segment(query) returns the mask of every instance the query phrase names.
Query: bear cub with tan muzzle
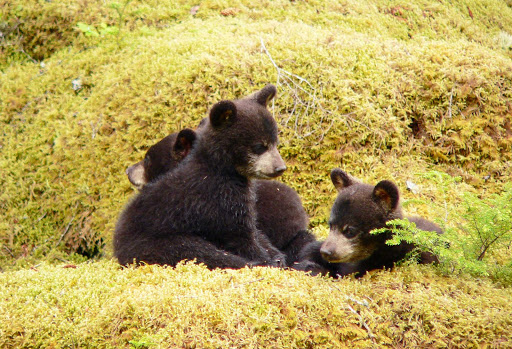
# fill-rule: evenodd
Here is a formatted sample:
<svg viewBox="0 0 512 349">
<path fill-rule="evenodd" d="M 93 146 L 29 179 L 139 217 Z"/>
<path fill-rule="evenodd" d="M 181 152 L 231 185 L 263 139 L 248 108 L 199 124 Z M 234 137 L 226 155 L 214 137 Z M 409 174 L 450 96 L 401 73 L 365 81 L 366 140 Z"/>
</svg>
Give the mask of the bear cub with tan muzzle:
<svg viewBox="0 0 512 349">
<path fill-rule="evenodd" d="M 370 234 L 372 230 L 386 227 L 386 222 L 391 220 L 404 218 L 401 208 L 399 190 L 395 183 L 385 179 L 374 186 L 359 182 L 340 169 L 336 168 L 331 171 L 331 179 L 338 193 L 330 214 L 329 225 L 330 232 L 327 238 L 320 247 L 320 253 L 325 260 L 331 263 L 340 263 L 353 266 L 350 271 L 361 275 L 370 270 L 384 268 L 392 268 L 394 263 L 402 259 L 416 247 L 412 244 L 403 242 L 396 246 L 387 245 L 386 241 L 392 237 L 392 232 L 377 234 Z M 418 217 L 407 217 L 410 221 L 414 222 L 419 229 L 427 231 L 434 231 L 441 234 L 442 230 L 439 226 L 425 219 Z M 435 262 L 437 258 L 431 253 L 421 253 L 419 263 L 424 264 Z"/>
<path fill-rule="evenodd" d="M 256 227 L 267 236 L 273 246 L 283 252 L 286 256 L 286 266 L 293 265 L 301 249 L 306 245 L 317 240 L 308 230 L 309 218 L 296 191 L 282 182 L 271 180 L 259 180 L 254 180 Z M 185 129 L 179 132 L 172 133 L 159 141 L 148 149 L 143 160 L 127 168 L 126 173 L 130 182 L 141 191 L 145 185 L 152 185 L 162 178 L 166 174 L 177 169 L 180 164 L 194 148 L 198 137 L 195 130 Z M 200 128 L 204 126 L 208 120 L 204 119 L 200 124 L 197 133 L 201 132 Z"/>
<path fill-rule="evenodd" d="M 218 268 L 240 268 L 253 265 L 282 266 L 286 263 L 286 256 L 272 244 L 256 225 L 254 179 L 268 179 L 278 177 L 287 168 L 277 149 L 278 139 L 277 124 L 267 108 L 267 104 L 276 94 L 276 86 L 268 85 L 261 90 L 243 99 L 221 101 L 213 105 L 192 149 L 179 141 L 175 149 L 179 164 L 174 170 L 165 172 L 159 179 L 145 185 L 121 213 L 114 232 L 114 254 L 121 264 L 164 264 L 174 266 L 182 260 L 195 260 L 211 269 Z M 187 132 L 192 135 L 191 131 L 182 130 L 178 135 L 178 139 Z"/>
</svg>

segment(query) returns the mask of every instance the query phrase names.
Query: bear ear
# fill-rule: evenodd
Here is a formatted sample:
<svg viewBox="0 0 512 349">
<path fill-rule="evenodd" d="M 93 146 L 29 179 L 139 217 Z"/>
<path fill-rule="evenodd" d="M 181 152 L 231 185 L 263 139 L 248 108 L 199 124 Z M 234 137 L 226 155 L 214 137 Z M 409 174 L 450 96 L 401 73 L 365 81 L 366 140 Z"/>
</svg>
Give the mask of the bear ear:
<svg viewBox="0 0 512 349">
<path fill-rule="evenodd" d="M 209 118 L 210 118 L 211 125 L 215 128 L 223 127 L 232 125 L 236 119 L 237 115 L 237 110 L 235 104 L 231 101 L 225 100 L 217 103 L 211 109 Z"/>
<path fill-rule="evenodd" d="M 383 207 L 388 213 L 397 209 L 399 201 L 399 191 L 397 186 L 392 182 L 388 180 L 383 180 L 377 184 L 374 188 L 372 195 L 372 199 L 377 203 Z"/>
<path fill-rule="evenodd" d="M 254 99 L 260 104 L 265 107 L 266 107 L 269 102 L 274 98 L 277 92 L 277 90 L 275 86 L 271 84 L 267 84 L 263 89 L 259 91 L 254 94 Z"/>
<path fill-rule="evenodd" d="M 347 173 L 342 170 L 338 168 L 336 168 L 331 171 L 330 177 L 332 182 L 337 190 L 340 191 L 354 183 L 354 181 Z"/>
<path fill-rule="evenodd" d="M 196 139 L 196 132 L 188 128 L 183 130 L 178 133 L 177 137 L 172 149 L 173 153 L 173 157 L 178 160 L 184 159 L 190 152 L 194 144 Z"/>
</svg>

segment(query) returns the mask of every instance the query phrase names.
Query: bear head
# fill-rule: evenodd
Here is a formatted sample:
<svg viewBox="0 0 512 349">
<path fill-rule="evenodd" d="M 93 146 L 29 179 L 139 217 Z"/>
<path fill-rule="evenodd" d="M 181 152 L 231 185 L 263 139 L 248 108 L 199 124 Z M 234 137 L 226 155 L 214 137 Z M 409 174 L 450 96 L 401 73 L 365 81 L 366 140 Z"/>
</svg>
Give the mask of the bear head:
<svg viewBox="0 0 512 349">
<path fill-rule="evenodd" d="M 143 160 L 127 168 L 126 173 L 131 183 L 139 190 L 148 183 L 154 181 L 167 172 L 172 170 L 177 167 L 180 162 L 189 154 L 196 140 L 196 132 L 190 129 L 184 129 L 182 131 L 170 134 L 149 148 Z"/>
<path fill-rule="evenodd" d="M 371 235 L 369 231 L 385 227 L 388 220 L 403 218 L 399 200 L 399 191 L 396 185 L 390 181 L 384 180 L 373 186 L 359 182 L 340 169 L 332 169 L 331 174 L 331 179 L 338 192 L 337 197 L 331 210 L 329 221 L 329 235 L 322 245 L 320 251 L 324 259 L 331 263 L 344 262 L 355 262 L 363 260 L 371 256 L 389 238 L 388 234 Z"/>
<path fill-rule="evenodd" d="M 241 176 L 249 178 L 268 179 L 281 175 L 285 171 L 286 166 L 277 149 L 278 141 L 278 131 L 276 122 L 267 108 L 268 102 L 273 99 L 276 93 L 276 88 L 272 85 L 268 85 L 261 90 L 245 98 L 237 100 L 226 100 L 216 103 L 210 110 L 209 118 L 199 127 L 198 132 L 201 136 L 202 146 L 209 148 L 207 152 L 216 163 L 224 163 L 234 167 Z"/>
</svg>

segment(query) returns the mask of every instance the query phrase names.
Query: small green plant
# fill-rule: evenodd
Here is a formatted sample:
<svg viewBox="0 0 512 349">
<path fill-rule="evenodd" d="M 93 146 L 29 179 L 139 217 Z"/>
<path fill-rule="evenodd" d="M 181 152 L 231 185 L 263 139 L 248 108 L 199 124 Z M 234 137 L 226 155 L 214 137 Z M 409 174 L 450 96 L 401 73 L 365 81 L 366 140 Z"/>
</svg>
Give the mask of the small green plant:
<svg viewBox="0 0 512 349">
<path fill-rule="evenodd" d="M 465 212 L 462 216 L 466 222 L 459 227 L 468 237 L 466 248 L 466 254 L 479 261 L 484 260 L 488 254 L 497 249 L 510 247 L 512 242 L 512 186 L 509 182 L 505 187 L 501 195 L 492 195 L 488 200 L 481 200 L 475 193 L 464 193 L 465 203 Z"/>
<path fill-rule="evenodd" d="M 387 222 L 387 224 L 391 229 L 393 233 L 393 237 L 386 242 L 389 245 L 398 245 L 402 242 L 413 243 L 419 247 L 410 255 L 416 257 L 419 252 L 430 252 L 438 256 L 440 255 L 444 255 L 446 248 L 449 244 L 447 237 L 443 234 L 439 234 L 433 231 L 424 231 L 416 227 L 416 224 L 406 219 L 397 219 Z M 380 228 L 382 229 L 377 229 L 371 232 L 373 234 L 383 233 L 389 230 L 390 228 Z"/>
<path fill-rule="evenodd" d="M 398 245 L 403 241 L 409 243 L 414 243 L 417 247 L 413 257 L 419 252 L 430 252 L 439 257 L 441 269 L 448 273 L 463 272 L 478 276 L 487 276 L 504 283 L 510 283 L 512 279 L 512 260 L 511 256 L 512 236 L 512 184 L 506 184 L 501 194 L 484 199 L 479 198 L 475 193 L 467 192 L 462 193 L 463 205 L 463 211 L 453 218 L 457 227 L 447 227 L 444 234 L 440 235 L 434 232 L 428 232 L 418 229 L 415 224 L 406 220 L 394 220 L 387 223 L 389 227 L 376 230 L 371 233 L 376 234 L 391 230 L 394 236 L 386 243 L 390 245 Z M 436 179 L 441 180 L 441 188 L 448 188 L 447 177 L 437 175 Z"/>
<path fill-rule="evenodd" d="M 151 340 L 145 337 L 141 338 L 143 339 L 137 340 L 130 340 L 129 343 L 134 348 L 138 349 L 149 348 L 155 345 Z"/>
<path fill-rule="evenodd" d="M 84 33 L 86 36 L 95 37 L 103 36 L 108 35 L 114 35 L 119 33 L 119 28 L 115 26 L 110 26 L 105 23 L 101 23 L 98 28 L 95 27 L 82 22 L 78 22 L 77 25 L 77 29 Z"/>
<path fill-rule="evenodd" d="M 478 276 L 489 276 L 486 266 L 484 262 L 473 259 L 467 257 L 460 245 L 460 241 L 465 241 L 465 237 L 460 237 L 458 233 L 455 229 L 448 228 L 443 235 L 439 235 L 435 232 L 419 230 L 414 223 L 404 219 L 398 219 L 387 222 L 388 227 L 374 230 L 371 234 L 379 234 L 391 230 L 394 236 L 386 242 L 389 245 L 397 245 L 403 242 L 415 244 L 417 248 L 409 254 L 409 260 L 416 260 L 421 252 L 428 252 L 433 254 L 438 257 L 440 269 L 448 274 L 452 274 L 456 272 L 463 272 Z"/>
<path fill-rule="evenodd" d="M 88 24 L 82 22 L 78 22 L 76 26 L 78 30 L 82 32 L 87 36 L 93 37 L 97 37 L 109 35 L 116 35 L 116 41 L 118 46 L 120 46 L 121 34 L 124 23 L 125 11 L 127 7 L 132 0 L 128 0 L 121 4 L 116 2 L 109 3 L 109 7 L 115 10 L 117 14 L 117 25 L 108 25 L 105 23 L 101 23 L 98 28 Z"/>
<path fill-rule="evenodd" d="M 116 36 L 117 45 L 119 46 L 120 45 L 121 33 L 124 23 L 125 10 L 132 0 L 127 0 L 122 3 L 122 4 L 115 2 L 110 3 L 109 7 L 115 10 L 117 14 L 117 28 L 118 28 Z"/>
</svg>

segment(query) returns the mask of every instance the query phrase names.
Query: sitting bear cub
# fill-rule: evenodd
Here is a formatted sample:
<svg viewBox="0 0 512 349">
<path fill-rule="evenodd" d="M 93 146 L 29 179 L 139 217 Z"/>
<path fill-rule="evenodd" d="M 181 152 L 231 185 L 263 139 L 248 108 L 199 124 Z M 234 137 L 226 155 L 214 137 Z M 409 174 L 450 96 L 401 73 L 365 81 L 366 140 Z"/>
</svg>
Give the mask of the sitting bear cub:
<svg viewBox="0 0 512 349">
<path fill-rule="evenodd" d="M 267 237 L 257 229 L 255 218 L 255 195 L 253 182 L 254 178 L 269 179 L 281 175 L 286 167 L 277 149 L 277 124 L 265 106 L 275 96 L 276 90 L 273 85 L 268 85 L 260 91 L 246 98 L 232 101 L 221 101 L 212 107 L 209 116 L 196 140 L 194 147 L 175 170 L 167 172 L 158 180 L 144 186 L 139 194 L 126 206 L 119 219 L 114 232 L 114 254 L 121 264 L 139 263 L 175 265 L 182 260 L 195 260 L 211 268 L 239 268 L 249 265 L 282 266 L 286 257 L 269 242 Z"/>
<path fill-rule="evenodd" d="M 307 244 L 317 239 L 308 231 L 309 218 L 302 205 L 300 197 L 292 188 L 281 182 L 270 180 L 255 180 L 254 185 L 256 196 L 256 224 L 258 229 L 266 235 L 272 244 L 286 255 L 286 265 L 292 265 L 296 260 L 300 250 Z M 195 132 L 191 130 L 184 130 L 179 133 L 173 133 L 167 136 L 149 148 L 143 160 L 129 167 L 126 171 L 128 178 L 133 185 L 140 189 L 147 184 L 156 181 L 166 173 L 175 169 L 179 164 L 190 152 L 193 148 L 197 137 Z"/>
<path fill-rule="evenodd" d="M 127 168 L 126 173 L 130 182 L 140 191 L 144 185 L 155 181 L 168 172 L 174 170 L 183 159 L 189 154 L 196 139 L 196 134 L 194 130 L 186 129 L 179 133 L 175 132 L 162 139 L 148 149 L 143 160 Z"/>
</svg>

